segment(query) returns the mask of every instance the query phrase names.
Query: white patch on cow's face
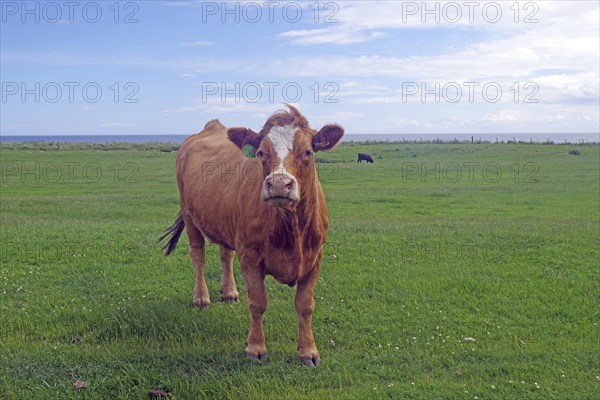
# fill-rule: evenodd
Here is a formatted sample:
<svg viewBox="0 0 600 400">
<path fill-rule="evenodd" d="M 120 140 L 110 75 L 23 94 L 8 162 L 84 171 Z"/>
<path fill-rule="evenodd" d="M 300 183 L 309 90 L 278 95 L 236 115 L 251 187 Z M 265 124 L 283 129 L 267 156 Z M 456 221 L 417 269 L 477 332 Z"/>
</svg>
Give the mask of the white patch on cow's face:
<svg viewBox="0 0 600 400">
<path fill-rule="evenodd" d="M 288 195 L 289 199 L 296 202 L 299 198 L 299 187 L 297 179 L 291 174 L 287 170 L 285 166 L 285 159 L 289 153 L 293 150 L 294 136 L 298 128 L 291 126 L 278 126 L 272 128 L 267 135 L 271 142 L 279 160 L 278 166 L 264 179 L 262 195 L 263 200 L 269 199 L 270 195 L 267 182 L 272 181 L 275 175 L 285 175 L 292 182 L 290 191 Z"/>
<path fill-rule="evenodd" d="M 280 162 L 273 174 L 288 174 L 284 164 L 284 161 L 289 152 L 292 151 L 294 142 L 294 136 L 299 127 L 287 126 L 278 126 L 272 127 L 267 136 L 270 140 L 276 152 Z"/>
</svg>

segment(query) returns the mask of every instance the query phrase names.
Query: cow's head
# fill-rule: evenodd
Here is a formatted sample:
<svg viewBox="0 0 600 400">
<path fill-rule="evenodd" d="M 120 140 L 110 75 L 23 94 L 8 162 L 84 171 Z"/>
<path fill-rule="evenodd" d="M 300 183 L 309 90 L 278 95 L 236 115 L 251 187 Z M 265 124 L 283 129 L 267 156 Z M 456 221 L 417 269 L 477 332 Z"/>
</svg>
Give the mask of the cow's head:
<svg viewBox="0 0 600 400">
<path fill-rule="evenodd" d="M 296 203 L 304 196 L 312 190 L 317 181 L 316 176 L 314 153 L 320 151 L 328 150 L 334 147 L 344 134 L 343 128 L 336 124 L 326 125 L 318 131 L 310 128 L 307 120 L 295 107 L 288 105 L 289 111 L 280 111 L 271 116 L 267 121 L 261 131 L 257 133 L 245 128 L 229 128 L 228 133 L 229 139 L 242 149 L 248 146 L 256 149 L 256 155 L 262 163 L 263 175 L 263 182 L 261 196 L 263 200 L 276 207 L 289 207 Z"/>
</svg>

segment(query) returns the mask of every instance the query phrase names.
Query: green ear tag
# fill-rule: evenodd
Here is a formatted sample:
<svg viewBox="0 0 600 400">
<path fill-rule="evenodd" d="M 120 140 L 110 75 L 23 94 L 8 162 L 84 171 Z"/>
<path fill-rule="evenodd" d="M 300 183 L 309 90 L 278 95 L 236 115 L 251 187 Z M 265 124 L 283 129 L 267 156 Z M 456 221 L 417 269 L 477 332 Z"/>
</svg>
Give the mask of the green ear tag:
<svg viewBox="0 0 600 400">
<path fill-rule="evenodd" d="M 250 144 L 246 144 L 243 148 L 244 153 L 246 158 L 255 158 L 256 156 L 256 149 Z"/>
</svg>

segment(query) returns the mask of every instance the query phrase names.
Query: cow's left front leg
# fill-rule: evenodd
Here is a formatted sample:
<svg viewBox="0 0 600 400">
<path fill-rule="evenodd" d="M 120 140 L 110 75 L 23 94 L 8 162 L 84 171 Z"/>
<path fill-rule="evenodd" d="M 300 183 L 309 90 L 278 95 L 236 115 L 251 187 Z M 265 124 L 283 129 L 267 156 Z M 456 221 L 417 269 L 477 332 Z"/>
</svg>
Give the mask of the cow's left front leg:
<svg viewBox="0 0 600 400">
<path fill-rule="evenodd" d="M 267 296 L 264 281 L 265 276 L 263 271 L 257 266 L 249 267 L 242 262 L 242 271 L 248 294 L 248 306 L 251 317 L 251 323 L 247 341 L 247 346 L 245 350 L 247 357 L 263 361 L 267 360 L 267 351 L 265 342 L 265 338 L 263 330 L 263 315 L 266 310 L 267 304 Z"/>
<path fill-rule="evenodd" d="M 295 300 L 295 306 L 298 318 L 298 348 L 300 361 L 305 365 L 310 366 L 317 366 L 320 362 L 320 356 L 315 344 L 312 329 L 312 315 L 314 308 L 314 289 L 320 268 L 321 258 L 320 254 L 318 259 L 310 273 L 302 281 L 298 282 L 297 290 Z"/>
</svg>

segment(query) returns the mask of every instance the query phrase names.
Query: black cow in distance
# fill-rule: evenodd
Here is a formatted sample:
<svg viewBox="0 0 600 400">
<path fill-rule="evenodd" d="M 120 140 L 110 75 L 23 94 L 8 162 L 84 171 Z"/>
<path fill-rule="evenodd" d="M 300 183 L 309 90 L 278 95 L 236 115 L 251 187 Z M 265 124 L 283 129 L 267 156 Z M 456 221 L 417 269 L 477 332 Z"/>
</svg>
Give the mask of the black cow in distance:
<svg viewBox="0 0 600 400">
<path fill-rule="evenodd" d="M 365 161 L 368 163 L 374 163 L 374 161 L 372 157 L 368 154 L 364 153 L 358 153 L 358 158 L 357 162 L 360 163 L 363 161 Z"/>
</svg>

